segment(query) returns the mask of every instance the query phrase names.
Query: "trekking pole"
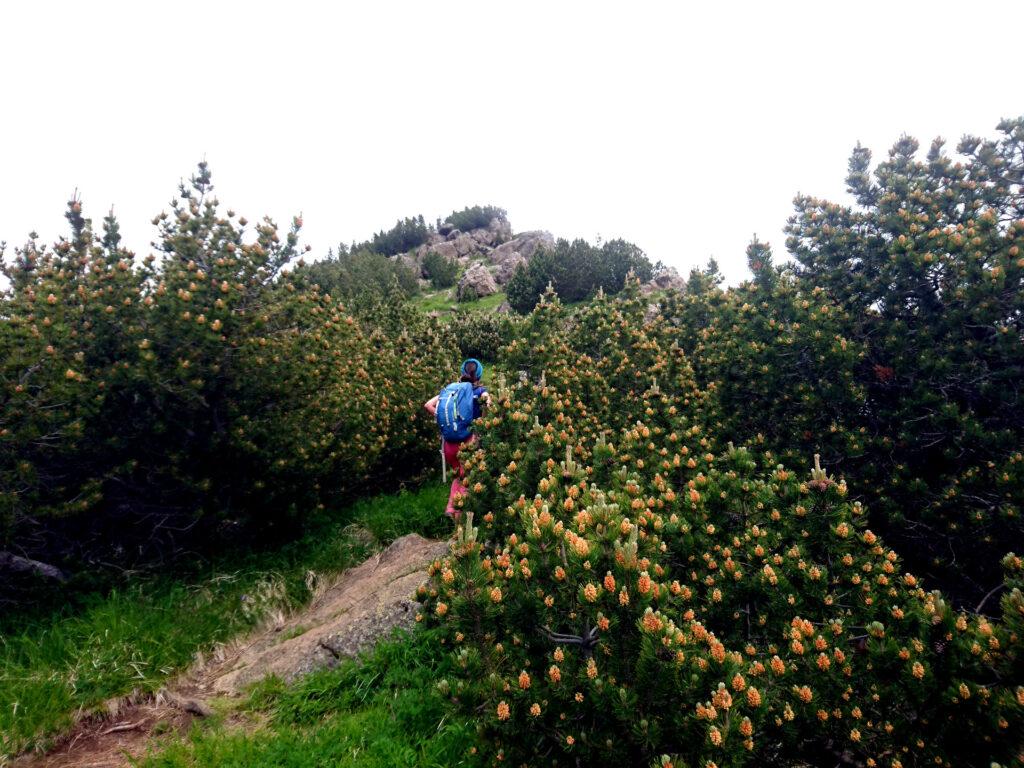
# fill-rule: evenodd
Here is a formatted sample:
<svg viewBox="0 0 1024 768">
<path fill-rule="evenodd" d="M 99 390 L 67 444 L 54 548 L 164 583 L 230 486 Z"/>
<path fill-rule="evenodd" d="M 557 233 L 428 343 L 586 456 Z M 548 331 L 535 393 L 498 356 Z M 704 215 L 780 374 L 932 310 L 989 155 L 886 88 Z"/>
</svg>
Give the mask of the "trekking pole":
<svg viewBox="0 0 1024 768">
<path fill-rule="evenodd" d="M 442 478 L 442 483 L 447 483 L 446 472 L 446 464 L 444 452 L 444 440 L 442 437 L 441 442 L 440 454 L 441 456 Z"/>
</svg>

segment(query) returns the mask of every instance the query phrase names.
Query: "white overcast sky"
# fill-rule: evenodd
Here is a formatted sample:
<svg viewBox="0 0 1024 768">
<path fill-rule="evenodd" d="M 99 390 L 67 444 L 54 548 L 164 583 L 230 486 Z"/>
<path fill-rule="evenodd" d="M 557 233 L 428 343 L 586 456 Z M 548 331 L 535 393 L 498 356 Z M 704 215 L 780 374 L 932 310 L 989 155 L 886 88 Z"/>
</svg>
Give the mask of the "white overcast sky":
<svg viewBox="0 0 1024 768">
<path fill-rule="evenodd" d="M 845 200 L 843 179 L 850 150 L 859 140 L 881 156 L 904 131 L 926 142 L 940 134 L 954 144 L 963 133 L 992 135 L 998 119 L 1024 113 L 1020 81 L 1023 2 L 813 2 L 807 3 L 477 2 L 50 2 L 37 0 L 0 5 L 0 239 L 19 244 L 32 229 L 49 242 L 64 232 L 63 204 L 76 188 L 96 223 L 113 204 L 129 247 L 144 255 L 155 232 L 149 220 L 168 205 L 178 182 L 205 156 L 212 168 L 219 199 L 252 219 L 267 213 L 285 225 L 292 214 L 304 213 L 304 239 L 318 256 L 336 242 L 364 239 L 402 216 L 422 213 L 430 220 L 467 205 L 489 203 L 506 207 L 515 230 L 546 229 L 558 236 L 625 237 L 683 272 L 715 255 L 731 283 L 745 277 L 744 248 L 754 231 L 783 253 L 783 226 L 797 191 Z"/>
</svg>

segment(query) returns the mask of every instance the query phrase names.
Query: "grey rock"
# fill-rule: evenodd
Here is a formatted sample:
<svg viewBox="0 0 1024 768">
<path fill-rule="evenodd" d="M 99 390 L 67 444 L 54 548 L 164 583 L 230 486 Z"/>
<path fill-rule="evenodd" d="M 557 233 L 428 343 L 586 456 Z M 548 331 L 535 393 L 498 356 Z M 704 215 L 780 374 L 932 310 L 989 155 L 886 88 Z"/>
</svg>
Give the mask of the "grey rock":
<svg viewBox="0 0 1024 768">
<path fill-rule="evenodd" d="M 667 267 L 656 276 L 652 282 L 660 289 L 685 290 L 686 282 L 676 269 L 672 267 Z"/>
<path fill-rule="evenodd" d="M 450 241 L 455 247 L 456 251 L 459 256 L 466 256 L 478 252 L 480 246 L 475 239 L 469 234 L 461 234 L 456 238 Z"/>
<path fill-rule="evenodd" d="M 428 565 L 448 552 L 449 542 L 428 540 L 412 533 L 397 540 L 381 553 L 342 575 L 334 584 L 327 587 L 309 607 L 291 618 L 276 631 L 264 629 L 239 642 L 234 651 L 226 650 L 222 661 L 203 673 L 213 692 L 236 695 L 251 683 L 273 673 L 289 681 L 315 670 L 337 665 L 341 659 L 354 656 L 386 637 L 395 629 L 413 627 L 418 606 L 414 599 L 416 588 L 427 580 L 425 571 Z"/>
<path fill-rule="evenodd" d="M 496 282 L 500 285 L 506 285 L 512 277 L 518 267 L 526 263 L 527 259 L 518 252 L 513 252 L 496 265 L 494 269 L 494 275 Z"/>
<path fill-rule="evenodd" d="M 494 248 L 488 256 L 492 264 L 499 264 L 514 254 L 518 254 L 528 260 L 540 247 L 553 247 L 555 243 L 554 237 L 550 233 L 542 231 L 534 231 L 520 234 Z"/>
<path fill-rule="evenodd" d="M 424 277 L 422 270 L 422 266 L 421 261 L 417 259 L 415 255 L 401 254 L 396 257 L 397 263 L 409 269 L 418 277 Z"/>
<path fill-rule="evenodd" d="M 479 246 L 492 246 L 496 241 L 495 233 L 489 229 L 475 229 L 470 232 L 469 235 Z"/>
<path fill-rule="evenodd" d="M 493 276 L 481 263 L 475 263 L 468 268 L 459 281 L 457 287 L 457 296 L 460 301 L 468 301 L 491 295 L 497 292 L 498 288 Z"/>
<path fill-rule="evenodd" d="M 487 228 L 494 236 L 493 244 L 499 244 L 507 241 L 512 238 L 512 230 L 511 225 L 507 220 L 499 218 L 492 219 Z"/>
<path fill-rule="evenodd" d="M 428 252 L 435 252 L 447 259 L 452 260 L 457 259 L 460 254 L 454 242 L 448 241 L 435 244 L 428 247 L 422 246 L 424 258 Z"/>
</svg>

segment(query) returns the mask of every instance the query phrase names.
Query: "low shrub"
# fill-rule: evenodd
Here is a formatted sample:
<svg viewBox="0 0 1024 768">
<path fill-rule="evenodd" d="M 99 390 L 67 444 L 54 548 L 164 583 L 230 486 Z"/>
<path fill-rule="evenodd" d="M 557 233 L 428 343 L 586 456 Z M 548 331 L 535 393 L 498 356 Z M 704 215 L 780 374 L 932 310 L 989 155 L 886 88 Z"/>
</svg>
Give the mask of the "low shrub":
<svg viewBox="0 0 1024 768">
<path fill-rule="evenodd" d="M 423 271 L 435 289 L 442 289 L 454 286 L 457 280 L 459 271 L 458 263 L 452 259 L 447 258 L 434 251 L 429 251 L 423 259 Z"/>
<path fill-rule="evenodd" d="M 480 429 L 480 449 L 467 458 L 466 520 L 452 555 L 433 564 L 430 585 L 422 590 L 425 620 L 443 631 L 455 670 L 438 684 L 454 712 L 477 715 L 485 760 L 516 765 L 539 760 L 549 765 L 806 765 L 850 761 L 866 765 L 983 766 L 1020 759 L 1018 734 L 1024 725 L 1022 562 L 1008 555 L 1002 621 L 953 609 L 944 596 L 902 569 L 899 556 L 867 527 L 865 507 L 851 498 L 847 484 L 816 464 L 809 473 L 785 467 L 774 454 L 714 444 L 701 420 L 707 395 L 696 390 L 688 364 L 662 323 L 643 324 L 640 300 L 606 301 L 565 323 L 557 300 L 546 299 L 526 322 L 525 340 L 543 361 L 530 382 L 495 388 L 495 404 Z"/>
<path fill-rule="evenodd" d="M 158 216 L 160 258 L 137 263 L 121 246 L 115 219 L 107 218 L 102 236 L 94 234 L 76 199 L 68 207 L 71 236 L 47 250 L 31 240 L 5 268 L 11 284 L 0 305 L 0 548 L 12 548 L 28 559 L 79 569 L 99 561 L 135 567 L 172 557 L 182 544 L 237 539 L 239 532 L 269 530 L 322 503 L 395 479 L 394 467 L 413 474 L 432 461 L 433 426 L 422 412 L 423 395 L 437 387 L 438 371 L 452 369 L 457 355 L 425 317 L 405 317 L 401 324 L 366 326 L 335 298 L 294 278 L 284 267 L 298 255 L 298 219 L 283 237 L 268 219 L 248 232 L 246 219 L 219 211 L 207 168 L 203 164 L 190 186 L 183 185 L 171 213 Z"/>
<path fill-rule="evenodd" d="M 456 229 L 464 232 L 469 230 L 488 227 L 494 219 L 507 222 L 507 212 L 502 208 L 490 205 L 482 206 L 477 205 L 452 212 L 439 226 L 439 231 L 446 232 Z"/>
<path fill-rule="evenodd" d="M 511 315 L 490 311 L 456 312 L 444 319 L 444 331 L 459 348 L 459 353 L 462 359 L 475 358 L 485 361 L 498 361 L 502 356 L 502 348 L 519 333 L 520 318 Z"/>
<path fill-rule="evenodd" d="M 431 233 L 431 228 L 426 225 L 423 215 L 398 220 L 392 230 L 377 232 L 370 241 L 354 248 L 353 251 L 367 250 L 388 256 L 392 256 L 409 251 L 427 242 Z"/>
<path fill-rule="evenodd" d="M 573 303 L 592 297 L 599 291 L 615 294 L 623 289 L 629 274 L 644 282 L 650 280 L 653 273 L 653 265 L 641 249 L 631 243 L 618 239 L 607 242 L 600 246 L 593 246 L 580 238 L 572 242 L 560 238 L 553 248 L 539 249 L 527 262 L 516 269 L 506 288 L 510 304 L 514 310 L 522 314 L 528 313 L 537 303 L 549 283 L 562 301 Z"/>
<path fill-rule="evenodd" d="M 294 277 L 308 285 L 316 285 L 324 293 L 348 302 L 369 300 L 374 301 L 381 300 L 397 287 L 403 299 L 410 298 L 419 292 L 419 275 L 402 260 L 365 250 L 352 252 L 339 250 L 338 254 L 297 268 Z"/>
<path fill-rule="evenodd" d="M 691 292 L 664 300 L 662 316 L 678 328 L 678 341 L 692 361 L 699 385 L 717 398 L 720 410 L 711 420 L 717 436 L 776 451 L 788 464 L 817 451 L 850 479 L 852 492 L 869 506 L 872 526 L 905 556 L 915 571 L 944 588 L 957 603 L 975 607 L 1003 583 L 999 563 L 1012 543 L 1024 539 L 1024 403 L 1018 382 L 1024 367 L 1024 256 L 1024 193 L 1019 178 L 1024 169 L 1024 118 L 1001 122 L 996 139 L 964 138 L 951 158 L 937 139 L 922 158 L 916 141 L 904 136 L 874 169 L 869 151 L 858 146 L 851 158 L 847 183 L 856 200 L 849 206 L 800 195 L 787 229 L 793 266 L 777 268 L 767 245 L 755 242 L 747 253 L 753 280 L 723 291 L 695 273 Z"/>
</svg>

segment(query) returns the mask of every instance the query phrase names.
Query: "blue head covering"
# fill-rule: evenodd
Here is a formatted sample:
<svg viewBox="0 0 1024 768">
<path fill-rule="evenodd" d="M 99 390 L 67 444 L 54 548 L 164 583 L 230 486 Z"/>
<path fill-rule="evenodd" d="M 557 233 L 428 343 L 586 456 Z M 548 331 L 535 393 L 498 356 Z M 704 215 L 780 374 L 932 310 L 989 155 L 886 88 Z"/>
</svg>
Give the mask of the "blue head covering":
<svg viewBox="0 0 1024 768">
<path fill-rule="evenodd" d="M 480 361 L 474 358 L 469 358 L 462 363 L 460 371 L 462 375 L 469 375 L 478 380 L 482 380 L 484 373 L 484 367 Z M 467 368 L 470 363 L 475 363 L 475 375 L 469 374 Z"/>
</svg>

